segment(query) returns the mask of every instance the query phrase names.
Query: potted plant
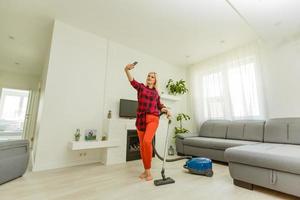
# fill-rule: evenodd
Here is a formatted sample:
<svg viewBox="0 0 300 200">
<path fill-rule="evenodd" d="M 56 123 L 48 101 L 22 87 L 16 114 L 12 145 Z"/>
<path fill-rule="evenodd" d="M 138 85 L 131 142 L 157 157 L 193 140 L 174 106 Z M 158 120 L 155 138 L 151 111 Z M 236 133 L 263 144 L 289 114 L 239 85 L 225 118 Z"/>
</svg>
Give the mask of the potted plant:
<svg viewBox="0 0 300 200">
<path fill-rule="evenodd" d="M 180 113 L 176 116 L 176 120 L 179 121 L 179 125 L 181 126 L 177 127 L 175 125 L 175 134 L 174 138 L 175 138 L 177 134 L 183 134 L 189 132 L 189 130 L 188 130 L 184 128 L 183 129 L 182 123 L 183 119 L 185 121 L 190 120 L 190 116 L 186 114 L 182 113 Z"/>
<path fill-rule="evenodd" d="M 180 94 L 186 94 L 184 93 L 188 92 L 188 89 L 186 87 L 186 83 L 185 81 L 181 79 L 181 80 L 175 82 L 171 79 L 170 78 L 166 86 L 166 87 L 169 91 L 169 94 L 175 95 Z"/>
<path fill-rule="evenodd" d="M 75 135 L 74 133 L 75 141 L 79 141 L 80 139 L 81 134 L 80 133 L 80 129 L 77 129 Z"/>
<path fill-rule="evenodd" d="M 85 132 L 85 140 L 87 141 L 92 140 L 96 140 L 96 134 L 97 130 L 95 129 L 86 129 Z"/>
</svg>

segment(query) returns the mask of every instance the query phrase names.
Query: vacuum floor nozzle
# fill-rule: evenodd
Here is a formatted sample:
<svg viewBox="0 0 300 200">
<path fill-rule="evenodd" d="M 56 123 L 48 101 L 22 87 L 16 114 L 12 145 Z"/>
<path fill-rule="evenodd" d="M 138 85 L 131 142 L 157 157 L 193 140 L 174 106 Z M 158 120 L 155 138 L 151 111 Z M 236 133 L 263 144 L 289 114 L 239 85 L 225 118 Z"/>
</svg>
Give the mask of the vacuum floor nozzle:
<svg viewBox="0 0 300 200">
<path fill-rule="evenodd" d="M 162 179 L 154 180 L 154 185 L 157 186 L 169 184 L 175 183 L 175 180 L 169 177 L 168 178 Z"/>
</svg>

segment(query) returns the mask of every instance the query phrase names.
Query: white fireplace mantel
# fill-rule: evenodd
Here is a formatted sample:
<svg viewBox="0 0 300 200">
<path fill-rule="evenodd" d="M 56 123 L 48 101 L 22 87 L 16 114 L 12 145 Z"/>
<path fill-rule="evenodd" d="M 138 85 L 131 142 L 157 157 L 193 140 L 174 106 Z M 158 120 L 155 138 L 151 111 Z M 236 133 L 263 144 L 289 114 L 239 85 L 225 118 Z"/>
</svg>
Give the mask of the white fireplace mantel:
<svg viewBox="0 0 300 200">
<path fill-rule="evenodd" d="M 125 163 L 126 161 L 127 134 L 127 130 L 134 130 L 136 129 L 135 124 L 135 119 L 122 119 L 119 118 L 115 119 L 105 119 L 104 124 L 104 128 L 103 133 L 107 135 L 109 141 L 118 141 L 119 146 L 118 146 L 114 148 L 108 148 L 104 149 L 101 162 L 107 165 L 121 163 Z M 163 153 L 164 143 L 166 135 L 168 121 L 164 118 L 166 117 L 161 117 L 159 126 L 156 133 L 156 147 L 157 151 L 161 154 Z"/>
</svg>

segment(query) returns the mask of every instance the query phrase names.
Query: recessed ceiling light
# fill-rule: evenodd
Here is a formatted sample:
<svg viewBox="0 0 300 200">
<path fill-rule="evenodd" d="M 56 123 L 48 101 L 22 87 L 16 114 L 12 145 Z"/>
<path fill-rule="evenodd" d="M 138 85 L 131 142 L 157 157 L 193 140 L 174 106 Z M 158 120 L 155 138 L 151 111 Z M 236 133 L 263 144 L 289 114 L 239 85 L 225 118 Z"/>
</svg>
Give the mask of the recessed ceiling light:
<svg viewBox="0 0 300 200">
<path fill-rule="evenodd" d="M 279 21 L 275 23 L 274 22 L 274 26 L 280 26 L 281 24 L 281 22 Z"/>
<path fill-rule="evenodd" d="M 14 40 L 16 38 L 14 36 L 10 35 L 9 34 L 9 39 Z"/>
</svg>

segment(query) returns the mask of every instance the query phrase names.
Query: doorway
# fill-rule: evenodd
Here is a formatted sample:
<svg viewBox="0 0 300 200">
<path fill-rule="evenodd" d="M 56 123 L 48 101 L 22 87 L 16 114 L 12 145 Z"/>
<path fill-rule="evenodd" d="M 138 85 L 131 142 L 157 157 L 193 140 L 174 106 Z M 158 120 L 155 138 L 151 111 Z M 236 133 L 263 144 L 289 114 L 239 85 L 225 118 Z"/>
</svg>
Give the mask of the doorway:
<svg viewBox="0 0 300 200">
<path fill-rule="evenodd" d="M 28 102 L 30 102 L 30 90 L 24 90 L 5 88 L 0 88 L 0 140 L 22 139 L 26 136 L 24 135 L 25 129 L 25 124 L 27 123 L 28 117 L 27 111 L 29 107 Z"/>
</svg>

